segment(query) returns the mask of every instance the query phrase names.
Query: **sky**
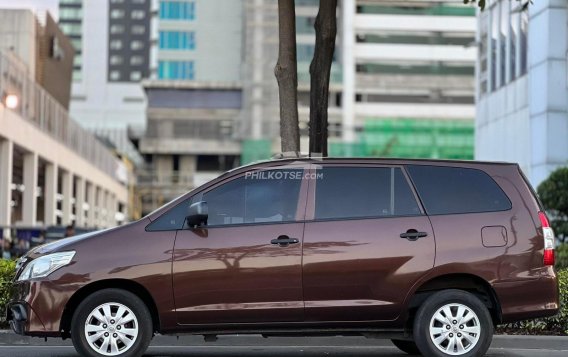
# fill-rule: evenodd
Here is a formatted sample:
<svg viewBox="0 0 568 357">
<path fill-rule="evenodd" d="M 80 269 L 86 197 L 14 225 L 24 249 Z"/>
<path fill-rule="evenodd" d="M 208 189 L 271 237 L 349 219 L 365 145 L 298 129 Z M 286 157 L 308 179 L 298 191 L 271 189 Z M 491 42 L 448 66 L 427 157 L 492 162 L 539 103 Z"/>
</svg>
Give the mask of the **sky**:
<svg viewBox="0 0 568 357">
<path fill-rule="evenodd" d="M 58 6 L 59 0 L 0 0 L 0 9 L 4 8 L 23 9 L 30 9 L 40 11 L 48 10 L 54 19 L 57 20 L 58 18 Z"/>
</svg>

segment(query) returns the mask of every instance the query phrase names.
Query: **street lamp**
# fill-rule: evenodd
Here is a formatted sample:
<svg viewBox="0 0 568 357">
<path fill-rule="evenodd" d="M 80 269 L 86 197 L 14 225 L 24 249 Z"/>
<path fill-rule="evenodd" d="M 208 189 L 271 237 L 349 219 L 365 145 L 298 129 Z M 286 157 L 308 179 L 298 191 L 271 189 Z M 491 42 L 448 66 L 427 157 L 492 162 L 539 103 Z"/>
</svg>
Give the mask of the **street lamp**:
<svg viewBox="0 0 568 357">
<path fill-rule="evenodd" d="M 5 106 L 9 109 L 15 109 L 17 108 L 19 103 L 19 99 L 17 95 L 13 94 L 6 94 L 4 98 L 4 102 Z"/>
</svg>

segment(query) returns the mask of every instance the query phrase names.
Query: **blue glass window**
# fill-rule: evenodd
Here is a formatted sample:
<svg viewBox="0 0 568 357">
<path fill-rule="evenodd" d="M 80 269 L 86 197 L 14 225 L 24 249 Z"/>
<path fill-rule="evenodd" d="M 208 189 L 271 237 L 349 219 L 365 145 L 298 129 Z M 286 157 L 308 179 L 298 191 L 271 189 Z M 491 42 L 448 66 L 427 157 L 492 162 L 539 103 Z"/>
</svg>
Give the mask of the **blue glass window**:
<svg viewBox="0 0 568 357">
<path fill-rule="evenodd" d="M 159 15 L 160 19 L 175 20 L 195 20 L 195 1 L 180 1 L 162 0 L 160 2 Z"/>
<path fill-rule="evenodd" d="M 195 49 L 195 33 L 191 31 L 192 32 L 176 31 L 160 31 L 159 36 L 159 49 L 182 50 L 191 50 Z"/>
<path fill-rule="evenodd" d="M 195 75 L 194 70 L 194 61 L 159 61 L 158 68 L 158 79 L 178 79 L 193 80 Z"/>
</svg>

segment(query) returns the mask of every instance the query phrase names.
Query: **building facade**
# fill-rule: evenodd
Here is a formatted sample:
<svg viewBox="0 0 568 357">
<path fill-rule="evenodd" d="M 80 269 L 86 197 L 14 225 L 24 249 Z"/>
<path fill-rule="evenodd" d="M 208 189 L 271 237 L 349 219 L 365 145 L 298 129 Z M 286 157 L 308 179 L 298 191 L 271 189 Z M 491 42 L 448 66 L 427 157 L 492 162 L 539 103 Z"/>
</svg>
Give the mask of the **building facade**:
<svg viewBox="0 0 568 357">
<path fill-rule="evenodd" d="M 70 99 L 72 66 L 74 57 L 74 49 L 68 38 L 64 35 L 48 12 L 36 13 L 30 10 L 0 9 L 0 49 L 8 56 L 12 56 L 14 61 L 21 63 L 21 69 L 36 79 L 38 83 L 64 107 L 68 110 Z"/>
<path fill-rule="evenodd" d="M 485 11 L 478 15 L 478 29 L 479 56 L 477 67 L 476 159 L 518 162 L 533 185 L 539 185 L 556 167 L 568 165 L 568 86 L 567 82 L 568 22 L 568 4 L 561 0 L 544 0 L 531 3 L 527 11 L 523 11 L 519 2 L 499 1 L 489 1 Z"/>
<path fill-rule="evenodd" d="M 126 221 L 128 193 L 125 183 L 127 178 L 123 166 L 110 151 L 69 117 L 64 96 L 68 95 L 72 71 L 73 49 L 48 15 L 45 24 L 37 28 L 38 20 L 30 10 L 22 10 L 9 14 L 7 21 L 2 23 L 11 29 L 14 42 L 8 46 L 4 37 L 0 51 L 0 91 L 1 95 L 0 114 L 3 123 L 0 127 L 0 224 L 3 238 L 10 238 L 10 227 L 25 227 L 40 229 L 56 225 L 75 224 L 79 227 L 108 227 Z M 34 53 L 35 57 L 18 58 L 18 54 Z M 53 76 L 49 71 L 57 71 L 58 76 Z M 0 11 L 0 17 L 4 16 L 6 11 Z"/>
<path fill-rule="evenodd" d="M 127 125 L 143 126 L 145 122 L 146 99 L 140 82 L 144 78 L 148 78 L 150 70 L 151 24 L 152 20 L 151 7 L 151 0 L 61 0 L 59 10 L 59 22 L 62 29 L 70 38 L 76 51 L 74 66 L 70 113 L 82 126 L 102 137 L 109 139 L 121 151 L 137 159 L 137 154 L 127 137 Z"/>
</svg>

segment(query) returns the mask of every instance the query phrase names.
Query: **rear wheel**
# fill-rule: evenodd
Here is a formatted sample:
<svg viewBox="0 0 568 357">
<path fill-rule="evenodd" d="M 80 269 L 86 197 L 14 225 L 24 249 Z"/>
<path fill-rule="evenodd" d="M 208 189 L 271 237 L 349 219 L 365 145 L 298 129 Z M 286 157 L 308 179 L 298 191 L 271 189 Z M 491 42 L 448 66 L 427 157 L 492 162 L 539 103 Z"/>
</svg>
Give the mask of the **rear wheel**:
<svg viewBox="0 0 568 357">
<path fill-rule="evenodd" d="M 419 350 L 426 356 L 463 356 L 467 357 L 482 356 L 486 353 L 491 343 L 494 330 L 492 319 L 487 307 L 474 295 L 460 290 L 445 290 L 436 293 L 429 297 L 419 308 L 414 321 L 414 339 Z"/>
<path fill-rule="evenodd" d="M 78 353 L 82 356 L 90 356 L 94 357 L 109 356 L 130 357 L 141 356 L 146 350 L 152 337 L 152 318 L 147 308 L 140 298 L 130 292 L 118 289 L 105 289 L 88 296 L 77 308 L 74 314 L 71 326 L 71 335 L 73 343 Z"/>
<path fill-rule="evenodd" d="M 406 340 L 398 340 L 394 339 L 390 341 L 397 347 L 397 348 L 406 353 L 410 355 L 420 355 L 420 352 L 414 341 Z"/>
</svg>

